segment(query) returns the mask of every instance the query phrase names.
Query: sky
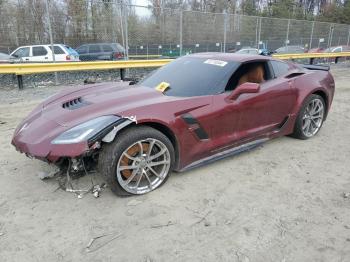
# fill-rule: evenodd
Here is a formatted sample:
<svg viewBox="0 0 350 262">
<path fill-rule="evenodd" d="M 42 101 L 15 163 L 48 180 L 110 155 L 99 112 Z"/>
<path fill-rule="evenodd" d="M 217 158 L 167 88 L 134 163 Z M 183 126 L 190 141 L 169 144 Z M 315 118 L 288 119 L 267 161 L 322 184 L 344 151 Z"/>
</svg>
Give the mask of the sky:
<svg viewBox="0 0 350 262">
<path fill-rule="evenodd" d="M 138 16 L 141 16 L 146 17 L 151 16 L 151 13 L 149 9 L 140 7 L 135 7 L 135 11 Z M 149 5 L 149 1 L 147 0 L 132 0 L 132 4 L 142 6 L 147 6 Z"/>
</svg>

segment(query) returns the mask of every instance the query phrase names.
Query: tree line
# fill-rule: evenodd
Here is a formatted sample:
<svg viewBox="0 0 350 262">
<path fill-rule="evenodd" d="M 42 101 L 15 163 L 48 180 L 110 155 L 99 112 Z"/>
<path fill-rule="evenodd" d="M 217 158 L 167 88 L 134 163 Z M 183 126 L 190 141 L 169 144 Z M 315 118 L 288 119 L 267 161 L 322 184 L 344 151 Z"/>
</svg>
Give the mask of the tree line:
<svg viewBox="0 0 350 262">
<path fill-rule="evenodd" d="M 47 0 L 49 5 L 49 16 L 46 11 L 46 0 L 0 0 L 0 51 L 12 50 L 19 45 L 48 43 L 49 35 L 48 22 L 51 22 L 54 40 L 57 43 L 65 43 L 76 47 L 82 43 L 107 41 L 125 43 L 126 34 L 128 35 L 129 45 L 173 43 L 179 43 L 179 24 L 180 14 L 177 10 L 185 10 L 184 17 L 183 39 L 184 43 L 193 43 L 221 38 L 222 34 L 224 19 L 220 13 L 277 18 L 298 19 L 350 24 L 350 0 L 219 0 L 150 0 L 146 3 L 150 14 L 141 10 L 137 7 L 131 6 L 132 0 Z M 242 17 L 239 23 L 232 18 L 228 23 L 228 30 L 233 33 L 227 36 L 230 41 L 237 41 L 237 36 L 252 39 L 256 36 L 256 18 Z M 286 27 L 277 21 L 266 24 L 267 28 L 263 28 L 262 32 L 270 33 L 271 25 L 282 31 L 274 37 L 284 39 Z M 296 33 L 302 33 L 305 29 L 296 24 L 299 29 L 294 29 Z M 203 14 L 189 11 L 209 12 L 218 14 Z M 328 30 L 326 26 L 318 31 L 324 31 Z M 339 34 L 345 33 L 342 27 Z M 311 29 L 308 23 L 307 31 Z"/>
</svg>

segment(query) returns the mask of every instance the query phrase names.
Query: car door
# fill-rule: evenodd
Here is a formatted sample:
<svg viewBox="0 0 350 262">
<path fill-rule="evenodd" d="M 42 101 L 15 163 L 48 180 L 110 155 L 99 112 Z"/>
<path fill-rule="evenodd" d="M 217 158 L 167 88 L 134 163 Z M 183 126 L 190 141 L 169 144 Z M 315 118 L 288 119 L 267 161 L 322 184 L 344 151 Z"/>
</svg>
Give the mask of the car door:
<svg viewBox="0 0 350 262">
<path fill-rule="evenodd" d="M 46 62 L 53 61 L 52 54 L 48 52 L 49 50 L 44 46 L 34 46 L 32 47 L 31 48 L 31 56 L 29 60 L 32 62 Z"/>
<path fill-rule="evenodd" d="M 11 56 L 15 57 L 15 61 L 24 62 L 28 62 L 30 58 L 30 47 L 23 47 L 19 48 L 12 53 Z"/>
<path fill-rule="evenodd" d="M 58 62 L 66 61 L 67 55 L 61 46 L 57 45 L 54 45 L 53 48 L 55 57 L 55 61 Z M 50 55 L 51 57 L 50 61 L 51 59 L 52 61 L 52 48 L 50 44 L 48 47 L 51 53 Z"/>
<path fill-rule="evenodd" d="M 111 45 L 106 44 L 102 44 L 104 45 L 101 45 L 103 53 L 101 57 L 99 58 L 105 60 L 110 60 L 112 59 L 112 55 L 114 51 Z"/>
<path fill-rule="evenodd" d="M 221 150 L 247 142 L 252 140 L 257 139 L 261 136 L 278 129 L 284 123 L 292 109 L 296 99 L 296 95 L 294 90 L 288 81 L 283 75 L 288 74 L 289 67 L 288 64 L 278 72 L 280 75 L 275 76 L 272 70 L 272 66 L 267 63 L 269 62 L 264 62 L 265 69 L 270 71 L 266 72 L 266 80 L 260 84 L 260 88 L 258 92 L 254 93 L 245 93 L 240 95 L 234 99 L 229 99 L 230 95 L 233 91 L 229 91 L 213 97 L 213 110 L 212 114 L 215 121 L 212 127 L 212 136 L 215 141 L 216 150 Z M 228 85 L 234 85 L 233 89 L 237 88 L 238 84 L 238 78 L 243 75 L 244 67 L 248 64 L 244 64 L 232 75 L 233 82 L 229 81 Z M 286 69 L 285 73 L 282 69 Z"/>
<path fill-rule="evenodd" d="M 239 113 L 239 104 L 235 101 L 227 99 L 231 91 L 223 93 L 213 96 L 212 111 L 210 115 L 210 119 L 212 124 L 211 129 L 211 135 L 213 142 L 212 148 L 211 149 L 215 151 L 224 149 L 233 145 L 238 141 Z"/>
<path fill-rule="evenodd" d="M 89 46 L 89 56 L 88 60 L 92 61 L 95 60 L 102 60 L 100 59 L 101 53 L 101 46 L 97 44 L 92 44 L 90 45 Z"/>
<path fill-rule="evenodd" d="M 239 113 L 238 129 L 236 130 L 238 139 L 248 139 L 268 134 L 271 132 L 279 130 L 288 119 L 296 100 L 297 96 L 295 89 L 292 88 L 293 79 L 289 79 L 289 73 L 292 68 L 286 63 L 278 61 L 272 61 L 270 62 L 266 62 L 265 69 L 271 71 L 267 73 L 271 76 L 260 84 L 260 90 L 256 93 L 240 95 L 235 102 L 237 105 Z"/>
</svg>

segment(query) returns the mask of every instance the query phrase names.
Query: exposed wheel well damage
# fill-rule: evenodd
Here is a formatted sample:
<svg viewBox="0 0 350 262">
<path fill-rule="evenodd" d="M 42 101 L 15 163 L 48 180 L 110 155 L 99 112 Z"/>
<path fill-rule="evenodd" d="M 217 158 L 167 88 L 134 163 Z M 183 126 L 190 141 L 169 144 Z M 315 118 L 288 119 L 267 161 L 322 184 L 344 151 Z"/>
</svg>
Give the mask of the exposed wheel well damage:
<svg viewBox="0 0 350 262">
<path fill-rule="evenodd" d="M 106 142 L 108 143 L 112 142 L 115 138 L 118 132 L 119 132 L 129 126 L 137 124 L 137 122 L 136 117 L 123 117 L 122 120 L 122 122 L 114 125 L 112 130 L 111 130 L 102 138 L 102 142 Z"/>
<path fill-rule="evenodd" d="M 117 136 L 118 138 L 118 133 L 122 131 L 125 132 L 126 129 L 137 126 L 148 126 L 153 128 L 164 134 L 170 141 L 172 144 L 174 148 L 175 154 L 175 169 L 177 169 L 179 161 L 179 148 L 177 140 L 175 134 L 166 126 L 162 124 L 155 122 L 147 122 L 137 123 L 136 118 L 131 118 L 133 119 L 128 118 L 122 125 L 117 126 L 106 135 L 103 137 L 102 142 L 109 143 L 111 143 Z"/>
</svg>

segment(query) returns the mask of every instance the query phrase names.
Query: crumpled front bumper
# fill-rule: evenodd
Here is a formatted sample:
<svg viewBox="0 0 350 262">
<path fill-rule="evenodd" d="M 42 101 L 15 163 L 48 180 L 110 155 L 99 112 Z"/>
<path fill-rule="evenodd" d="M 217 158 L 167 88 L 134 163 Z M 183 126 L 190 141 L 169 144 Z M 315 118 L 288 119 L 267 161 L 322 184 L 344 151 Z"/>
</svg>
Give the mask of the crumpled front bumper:
<svg viewBox="0 0 350 262">
<path fill-rule="evenodd" d="M 18 127 L 15 132 L 11 143 L 12 143 L 19 152 L 24 153 L 29 157 L 37 158 L 38 159 L 49 162 L 55 162 L 64 157 L 76 157 L 81 155 L 90 150 L 86 141 L 69 145 L 59 144 L 53 144 L 50 142 L 67 128 L 61 126 L 55 122 L 44 118 L 39 113 L 23 121 Z"/>
<path fill-rule="evenodd" d="M 79 143 L 68 145 L 54 145 L 50 143 L 45 142 L 41 143 L 33 144 L 21 141 L 21 139 L 14 137 L 12 141 L 12 145 L 14 145 L 17 151 L 25 154 L 29 157 L 39 159 L 46 162 L 51 162 L 53 163 L 64 157 L 77 157 L 86 153 L 89 149 L 86 141 Z"/>
</svg>

